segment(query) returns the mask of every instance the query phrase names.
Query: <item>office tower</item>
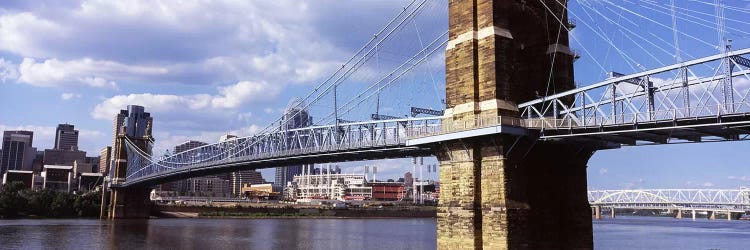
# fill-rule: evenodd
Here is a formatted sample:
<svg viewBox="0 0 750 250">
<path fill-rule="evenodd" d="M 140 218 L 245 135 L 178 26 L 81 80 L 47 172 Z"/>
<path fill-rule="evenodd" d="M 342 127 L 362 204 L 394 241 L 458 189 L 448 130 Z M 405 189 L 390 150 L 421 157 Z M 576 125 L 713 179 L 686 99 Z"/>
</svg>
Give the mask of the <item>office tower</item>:
<svg viewBox="0 0 750 250">
<path fill-rule="evenodd" d="M 121 110 L 120 113 L 115 116 L 113 127 L 113 146 L 112 155 L 117 147 L 117 139 L 118 135 L 126 135 L 132 138 L 146 138 L 153 139 L 152 134 L 153 119 L 147 111 L 146 113 L 144 107 L 136 105 L 128 105 L 126 110 Z M 151 154 L 151 145 L 143 145 L 145 146 L 144 150 L 147 154 Z"/>
<path fill-rule="evenodd" d="M 100 152 L 100 159 L 99 163 L 98 172 L 103 174 L 108 173 L 111 164 L 112 156 L 112 147 L 108 146 L 103 148 Z"/>
<path fill-rule="evenodd" d="M 32 147 L 33 139 L 33 131 L 4 131 L 3 138 L 2 164 L 0 166 L 0 174 L 3 174 L 9 170 L 32 170 L 32 165 L 33 161 L 36 156 L 36 149 Z"/>
<path fill-rule="evenodd" d="M 74 129 L 74 125 L 68 124 L 58 124 L 56 131 L 54 149 L 61 150 L 67 150 L 74 151 L 78 150 L 78 145 L 79 131 Z"/>
<path fill-rule="evenodd" d="M 111 144 L 113 148 L 116 144 L 117 140 L 117 136 L 121 133 L 122 127 L 125 119 L 128 115 L 128 111 L 126 110 L 120 110 L 120 114 L 119 112 L 115 117 L 113 121 L 113 143 Z M 113 153 L 115 152 L 110 152 Z"/>
<path fill-rule="evenodd" d="M 241 192 L 242 187 L 246 185 L 265 184 L 266 181 L 263 178 L 260 172 L 253 170 L 248 170 L 244 171 L 237 171 L 231 173 L 231 177 L 232 195 L 236 197 L 241 195 L 242 191 Z"/>
<path fill-rule="evenodd" d="M 72 166 L 76 162 L 83 163 L 86 159 L 86 152 L 77 150 L 76 151 L 53 149 L 44 149 L 43 161 L 44 165 Z"/>
<path fill-rule="evenodd" d="M 313 119 L 305 108 L 305 103 L 299 98 L 294 98 L 287 106 L 282 117 L 280 125 L 281 131 L 286 130 L 311 126 Z M 275 172 L 275 179 L 274 184 L 282 186 L 286 186 L 287 182 L 293 181 L 294 176 L 302 174 L 302 165 L 294 165 L 292 166 L 276 167 Z"/>
<path fill-rule="evenodd" d="M 203 146 L 208 145 L 208 144 L 204 142 L 196 141 L 189 140 L 174 147 L 173 154 L 177 154 L 196 148 Z"/>
<path fill-rule="evenodd" d="M 192 178 L 181 180 L 165 183 L 160 185 L 158 189 L 162 191 L 175 191 L 181 194 L 184 194 L 188 192 L 195 192 L 195 187 L 200 186 L 199 183 L 209 181 L 204 177 L 196 177 Z M 194 141 L 190 140 L 175 146 L 173 150 L 173 154 L 178 154 L 183 153 L 202 146 L 208 145 L 207 143 L 198 141 Z M 200 152 L 189 152 L 184 154 L 188 156 L 198 156 Z"/>
<path fill-rule="evenodd" d="M 408 187 L 412 187 L 413 185 L 414 180 L 413 176 L 411 172 L 406 172 L 404 175 L 404 185 Z"/>
</svg>

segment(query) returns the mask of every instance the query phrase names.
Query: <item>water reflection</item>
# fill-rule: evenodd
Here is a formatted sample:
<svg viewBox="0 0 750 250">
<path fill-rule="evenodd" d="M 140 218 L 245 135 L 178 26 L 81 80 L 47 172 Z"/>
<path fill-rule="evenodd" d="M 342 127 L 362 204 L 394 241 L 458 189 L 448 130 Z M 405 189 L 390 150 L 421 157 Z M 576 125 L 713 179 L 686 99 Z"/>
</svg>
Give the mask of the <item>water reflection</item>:
<svg viewBox="0 0 750 250">
<path fill-rule="evenodd" d="M 435 249 L 436 226 L 435 219 L 280 219 L 165 219 L 102 221 L 96 220 L 0 220 L 0 248 L 27 249 L 125 249 L 129 250 L 146 248 L 151 249 L 349 249 Z"/>
<path fill-rule="evenodd" d="M 272 219 L 166 219 L 109 221 L 91 220 L 48 220 L 44 219 L 24 220 L 0 220 L 0 249 L 218 249 L 436 249 L 436 219 Z M 595 249 L 747 249 L 746 240 L 750 238 L 750 221 L 712 221 L 706 220 L 690 221 L 667 218 L 633 217 L 623 216 L 613 220 L 594 221 Z"/>
</svg>

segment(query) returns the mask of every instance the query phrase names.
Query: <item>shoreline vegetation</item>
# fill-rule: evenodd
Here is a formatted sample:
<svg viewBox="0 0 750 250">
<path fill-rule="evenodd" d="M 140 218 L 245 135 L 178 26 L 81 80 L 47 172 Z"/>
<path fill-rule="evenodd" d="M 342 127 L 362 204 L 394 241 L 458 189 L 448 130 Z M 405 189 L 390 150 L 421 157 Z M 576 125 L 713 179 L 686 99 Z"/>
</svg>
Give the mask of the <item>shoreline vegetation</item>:
<svg viewBox="0 0 750 250">
<path fill-rule="evenodd" d="M 0 218 L 5 219 L 28 218 L 86 218 L 93 217 L 98 218 L 100 213 L 101 195 L 100 191 L 81 194 L 74 194 L 66 192 L 59 192 L 46 189 L 38 190 L 32 190 L 25 187 L 23 183 L 17 182 L 7 184 L 3 185 L 0 191 Z"/>
<path fill-rule="evenodd" d="M 272 205 L 268 204 L 256 206 L 239 205 L 229 206 L 187 206 L 161 205 L 153 204 L 151 215 L 160 218 L 240 218 L 244 219 L 253 218 L 437 218 L 435 206 L 386 206 L 363 208 L 330 208 L 288 204 L 278 205 Z M 101 206 L 101 191 L 90 192 L 82 194 L 76 194 L 45 189 L 39 190 L 31 190 L 19 182 L 15 182 L 0 186 L 0 219 L 36 219 L 59 218 L 99 218 Z"/>
</svg>

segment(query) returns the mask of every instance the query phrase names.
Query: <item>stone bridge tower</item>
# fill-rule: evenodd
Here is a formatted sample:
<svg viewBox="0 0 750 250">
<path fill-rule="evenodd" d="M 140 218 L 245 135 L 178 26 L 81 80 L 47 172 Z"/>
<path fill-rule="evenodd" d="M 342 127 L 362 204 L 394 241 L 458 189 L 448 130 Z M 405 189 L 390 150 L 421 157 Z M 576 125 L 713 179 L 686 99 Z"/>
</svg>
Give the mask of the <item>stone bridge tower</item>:
<svg viewBox="0 0 750 250">
<path fill-rule="evenodd" d="M 591 213 L 587 199 L 586 164 L 597 146 L 584 143 L 566 144 L 562 142 L 536 141 L 533 135 L 520 137 L 502 134 L 443 142 L 437 150 L 440 163 L 441 196 L 438 212 L 438 249 L 593 249 Z M 446 50 L 446 117 L 443 124 L 470 123 L 484 119 L 494 120 L 501 115 L 504 122 L 520 119 L 516 104 L 574 88 L 573 73 L 574 53 L 569 49 L 568 35 L 567 0 L 449 0 L 449 40 Z"/>
<path fill-rule="evenodd" d="M 133 143 L 134 145 L 147 154 L 151 155 L 152 132 L 153 120 L 149 113 L 145 112 L 144 107 L 133 105 L 128 105 L 127 110 L 123 110 L 115 117 L 115 141 L 113 147 L 113 159 L 114 163 L 111 167 L 111 195 L 108 207 L 108 218 L 112 219 L 135 218 L 149 218 L 151 207 L 149 192 L 152 190 L 148 187 L 129 187 L 127 188 L 117 187 L 118 184 L 125 182 L 127 176 L 128 160 L 128 156 L 125 144 L 127 140 Z"/>
</svg>

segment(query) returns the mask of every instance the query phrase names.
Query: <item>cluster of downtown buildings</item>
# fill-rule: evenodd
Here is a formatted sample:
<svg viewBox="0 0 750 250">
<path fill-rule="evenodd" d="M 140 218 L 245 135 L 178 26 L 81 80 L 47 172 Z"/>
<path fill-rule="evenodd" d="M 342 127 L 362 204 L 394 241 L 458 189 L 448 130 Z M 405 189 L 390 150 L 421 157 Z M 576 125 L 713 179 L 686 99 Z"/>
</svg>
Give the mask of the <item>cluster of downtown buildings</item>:
<svg viewBox="0 0 750 250">
<path fill-rule="evenodd" d="M 258 171 L 252 170 L 237 171 L 223 174 L 191 178 L 162 184 L 155 187 L 151 197 L 173 197 L 190 196 L 240 198 L 245 197 L 263 197 L 267 199 L 298 199 L 377 200 L 401 200 L 415 196 L 413 190 L 422 190 L 420 197 L 430 199 L 436 198 L 439 188 L 434 182 L 418 181 L 408 172 L 399 180 L 378 181 L 374 180 L 375 168 L 372 178 L 368 178 L 368 171 L 364 171 L 360 174 L 342 174 L 340 168 L 329 164 L 327 169 L 306 165 L 276 167 L 274 182 L 267 182 Z M 54 147 L 50 149 L 38 150 L 33 146 L 33 131 L 4 131 L 0 153 L 0 173 L 3 177 L 3 184 L 19 180 L 32 189 L 40 189 L 44 188 L 70 192 L 76 191 L 85 192 L 101 186 L 111 167 L 115 153 L 112 146 L 102 148 L 98 157 L 87 157 L 87 152 L 78 149 L 79 132 L 72 124 L 59 124 L 56 130 Z M 118 136 L 126 135 L 147 138 L 152 138 L 153 117 L 142 106 L 130 105 L 125 110 L 121 110 L 113 119 L 113 136 L 112 145 L 116 145 Z M 283 115 L 280 129 L 293 129 L 312 125 L 312 118 L 307 111 L 296 108 L 301 106 L 296 99 L 288 106 Z M 190 140 L 173 147 L 172 154 L 190 154 L 191 150 L 209 145 L 210 143 Z M 217 139 L 221 142 L 238 139 L 233 135 L 224 135 Z M 145 151 L 152 155 L 150 144 Z"/>
<path fill-rule="evenodd" d="M 87 157 L 87 152 L 79 150 L 78 146 L 79 132 L 72 124 L 59 124 L 56 129 L 53 148 L 40 150 L 33 146 L 34 138 L 34 132 L 21 130 L 3 131 L 2 146 L 0 150 L 0 173 L 3 179 L 3 184 L 18 181 L 23 182 L 28 188 L 39 189 L 45 188 L 61 191 L 85 191 L 90 190 L 100 185 L 103 179 L 99 157 Z"/>
</svg>

